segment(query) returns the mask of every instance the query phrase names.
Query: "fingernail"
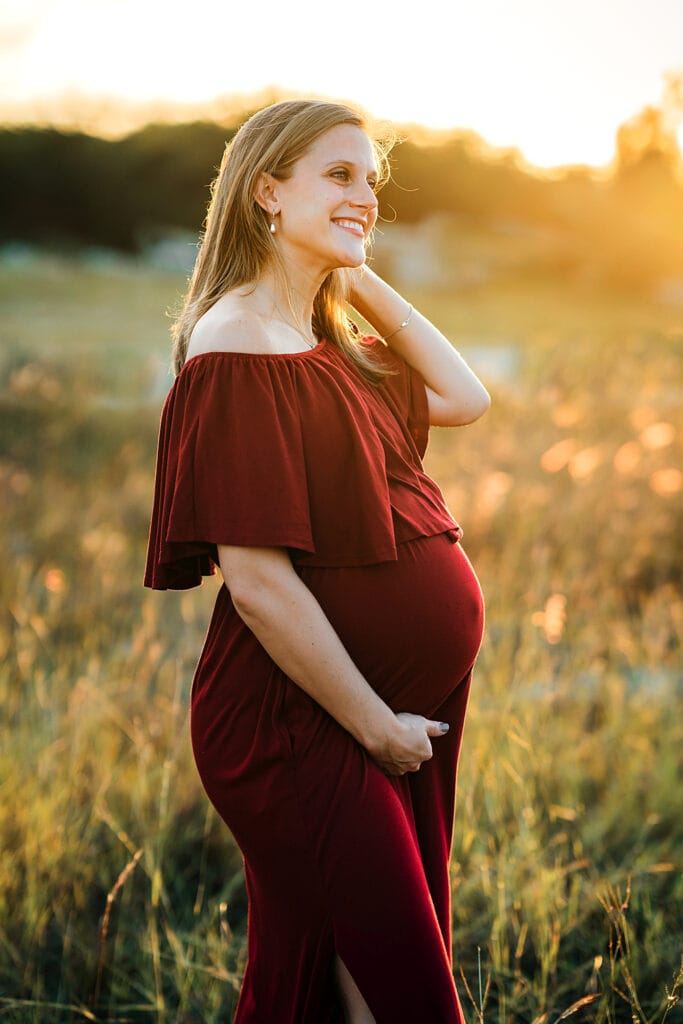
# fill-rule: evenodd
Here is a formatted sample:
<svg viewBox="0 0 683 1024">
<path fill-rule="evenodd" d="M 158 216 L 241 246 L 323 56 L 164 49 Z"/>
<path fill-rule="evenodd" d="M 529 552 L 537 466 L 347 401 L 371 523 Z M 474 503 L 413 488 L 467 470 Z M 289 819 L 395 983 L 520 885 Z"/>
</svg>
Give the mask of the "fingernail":
<svg viewBox="0 0 683 1024">
<path fill-rule="evenodd" d="M 440 722 L 439 725 L 440 731 L 443 733 L 447 733 L 449 730 L 449 724 L 444 722 Z"/>
</svg>

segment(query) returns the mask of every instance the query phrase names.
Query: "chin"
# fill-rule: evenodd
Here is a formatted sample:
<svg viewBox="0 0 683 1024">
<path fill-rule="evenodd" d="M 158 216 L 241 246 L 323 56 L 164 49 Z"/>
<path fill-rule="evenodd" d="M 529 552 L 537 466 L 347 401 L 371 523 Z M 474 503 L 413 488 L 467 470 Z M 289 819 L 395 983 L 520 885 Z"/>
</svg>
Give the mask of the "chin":
<svg viewBox="0 0 683 1024">
<path fill-rule="evenodd" d="M 348 269 L 350 270 L 359 268 L 365 263 L 367 256 L 364 245 L 355 251 L 338 251 L 334 253 L 328 253 L 328 257 L 324 260 L 325 266 L 324 273 L 329 273 L 335 270 Z"/>
<path fill-rule="evenodd" d="M 366 259 L 366 254 L 364 249 L 356 254 L 349 253 L 342 257 L 340 256 L 339 261 L 336 265 L 337 269 L 347 268 L 348 269 L 355 269 L 363 265 Z"/>
</svg>

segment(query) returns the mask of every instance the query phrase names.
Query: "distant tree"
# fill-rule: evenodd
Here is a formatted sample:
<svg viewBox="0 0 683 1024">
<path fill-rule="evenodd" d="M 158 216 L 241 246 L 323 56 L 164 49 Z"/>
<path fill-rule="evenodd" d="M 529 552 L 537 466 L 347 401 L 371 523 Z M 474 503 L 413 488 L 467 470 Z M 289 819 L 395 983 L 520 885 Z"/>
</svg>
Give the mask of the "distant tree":
<svg viewBox="0 0 683 1024">
<path fill-rule="evenodd" d="M 681 170 L 681 154 L 677 133 L 683 117 L 683 73 L 666 73 L 662 99 L 659 106 L 648 105 L 618 128 L 616 138 L 616 169 L 618 174 L 624 174 L 645 163 L 656 164 L 675 172 Z"/>
<path fill-rule="evenodd" d="M 390 221 L 395 215 L 401 223 L 417 222 L 430 215 L 441 213 L 452 213 L 480 222 L 523 219 L 539 222 L 553 220 L 552 205 L 549 200 L 550 183 L 532 175 L 522 168 L 519 154 L 513 150 L 493 155 L 476 132 L 460 131 L 445 140 L 422 145 L 407 139 L 392 152 L 392 179 L 380 194 L 380 205 L 383 215 Z"/>
<path fill-rule="evenodd" d="M 407 131 L 391 155 L 393 177 L 380 194 L 380 211 L 385 220 L 408 225 L 439 215 L 505 236 L 535 237 L 538 246 L 553 246 L 552 273 L 569 273 L 588 265 L 592 276 L 619 286 L 648 286 L 664 277 L 679 275 L 683 259 L 683 165 L 676 132 L 683 116 L 683 74 L 668 74 L 661 104 L 645 108 L 618 129 L 615 159 L 608 175 L 596 176 L 586 167 L 564 168 L 562 174 L 549 175 L 528 166 L 515 149 L 493 150 L 473 131 L 461 131 L 442 138 Z M 202 121 L 179 124 L 150 124 L 115 142 L 79 133 L 29 127 L 0 130 L 0 243 L 16 240 L 67 248 L 98 245 L 129 252 L 144 251 L 149 244 L 180 228 L 196 236 L 203 226 L 211 190 L 225 147 L 243 118 L 236 115 L 226 122 Z"/>
<path fill-rule="evenodd" d="M 0 131 L 0 241 L 14 239 L 60 246 L 103 245 L 132 253 L 173 226 L 195 231 L 203 221 L 209 199 L 208 186 L 216 174 L 226 141 L 236 130 L 209 121 L 188 124 L 151 125 L 114 142 L 82 133 L 25 127 Z"/>
<path fill-rule="evenodd" d="M 131 211 L 131 238 L 138 246 L 154 240 L 171 225 L 197 232 L 204 220 L 210 197 L 208 187 L 218 171 L 226 143 L 235 135 L 236 128 L 205 121 L 180 124 L 151 124 L 118 142 L 118 153 L 111 154 L 119 168 L 119 182 Z"/>
<path fill-rule="evenodd" d="M 93 241 L 93 231 L 112 238 L 115 246 L 124 238 L 118 229 L 121 218 L 114 213 L 118 202 L 112 203 L 111 178 L 115 172 L 110 157 L 111 143 L 80 133 L 63 133 L 53 129 L 20 128 L 3 132 L 0 151 L 0 237 L 4 239 L 22 239 L 40 243 L 79 244 Z"/>
</svg>

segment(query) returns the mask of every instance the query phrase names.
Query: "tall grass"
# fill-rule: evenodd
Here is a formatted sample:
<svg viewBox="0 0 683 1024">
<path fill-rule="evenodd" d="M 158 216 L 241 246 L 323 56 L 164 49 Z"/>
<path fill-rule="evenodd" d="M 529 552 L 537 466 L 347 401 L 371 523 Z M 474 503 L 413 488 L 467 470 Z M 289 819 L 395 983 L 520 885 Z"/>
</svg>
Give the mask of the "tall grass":
<svg viewBox="0 0 683 1024">
<path fill-rule="evenodd" d="M 567 294 L 526 284 L 452 299 L 426 294 L 420 304 L 462 339 L 504 332 L 515 341 L 521 368 L 516 378 L 492 387 L 494 402 L 488 417 L 466 429 L 434 432 L 427 463 L 465 529 L 464 545 L 477 568 L 487 600 L 487 631 L 476 674 L 461 764 L 452 874 L 455 971 L 470 1021 L 550 1024 L 572 1018 L 604 1024 L 680 1022 L 683 726 L 676 707 L 681 693 L 682 569 L 683 322 L 680 313 L 624 297 Z M 73 262 L 46 260 L 27 268 L 8 268 L 1 292 L 5 311 L 0 372 L 0 528 L 6 554 L 0 582 L 0 707 L 0 1015 L 18 1024 L 81 1021 L 227 1022 L 245 962 L 245 895 L 239 851 L 201 792 L 189 749 L 186 699 L 217 585 L 212 580 L 189 594 L 151 594 L 141 588 L 159 406 L 166 385 L 166 326 L 159 312 L 173 300 L 183 281 L 136 266 L 104 273 Z"/>
</svg>

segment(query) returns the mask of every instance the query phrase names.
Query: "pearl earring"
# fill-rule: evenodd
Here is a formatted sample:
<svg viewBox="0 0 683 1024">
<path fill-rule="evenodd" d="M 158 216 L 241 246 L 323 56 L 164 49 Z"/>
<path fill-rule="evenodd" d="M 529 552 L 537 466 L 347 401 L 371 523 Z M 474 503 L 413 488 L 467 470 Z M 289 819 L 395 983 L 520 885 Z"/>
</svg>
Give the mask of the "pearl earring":
<svg viewBox="0 0 683 1024">
<path fill-rule="evenodd" d="M 276 227 L 275 220 L 276 212 L 274 209 L 271 214 L 270 233 L 275 234 L 276 232 Z"/>
</svg>

